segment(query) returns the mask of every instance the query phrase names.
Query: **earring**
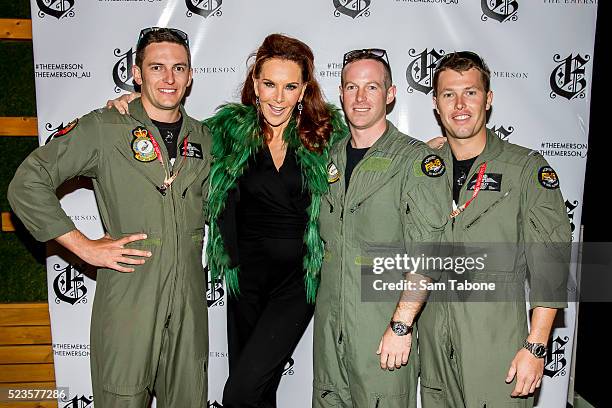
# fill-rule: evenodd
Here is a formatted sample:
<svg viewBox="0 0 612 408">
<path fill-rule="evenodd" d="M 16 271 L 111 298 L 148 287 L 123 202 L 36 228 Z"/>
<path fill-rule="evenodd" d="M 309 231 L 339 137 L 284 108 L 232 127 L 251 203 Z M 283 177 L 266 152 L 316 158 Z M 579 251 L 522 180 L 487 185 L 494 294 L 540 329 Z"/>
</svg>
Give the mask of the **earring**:
<svg viewBox="0 0 612 408">
<path fill-rule="evenodd" d="M 298 114 L 302 114 L 301 113 L 303 109 L 303 105 L 301 101 L 299 101 L 297 105 L 298 113 Z"/>
<path fill-rule="evenodd" d="M 256 100 L 255 102 L 257 106 L 258 108 L 260 104 L 260 100 L 258 96 L 256 96 Z"/>
</svg>

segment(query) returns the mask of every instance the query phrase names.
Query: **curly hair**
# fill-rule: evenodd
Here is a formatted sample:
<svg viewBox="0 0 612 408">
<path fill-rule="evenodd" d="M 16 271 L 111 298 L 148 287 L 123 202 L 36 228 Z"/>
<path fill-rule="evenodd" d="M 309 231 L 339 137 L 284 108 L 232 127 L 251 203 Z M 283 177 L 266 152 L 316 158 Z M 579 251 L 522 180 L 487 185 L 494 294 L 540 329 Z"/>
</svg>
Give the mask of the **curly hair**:
<svg viewBox="0 0 612 408">
<path fill-rule="evenodd" d="M 271 34 L 266 37 L 255 53 L 249 56 L 249 60 L 255 58 L 249 69 L 241 91 L 241 102 L 246 105 L 256 106 L 256 96 L 252 78 L 258 78 L 264 63 L 271 59 L 277 59 L 293 61 L 301 68 L 302 81 L 307 85 L 302 101 L 303 109 L 297 120 L 297 125 L 299 137 L 303 146 L 311 151 L 320 153 L 328 143 L 332 131 L 331 116 L 322 95 L 321 89 L 314 76 L 314 56 L 309 46 L 297 39 L 280 34 Z M 272 129 L 265 121 L 262 114 L 260 116 L 260 125 L 264 136 L 268 141 L 272 136 Z M 295 110 L 293 116 L 298 116 Z"/>
</svg>

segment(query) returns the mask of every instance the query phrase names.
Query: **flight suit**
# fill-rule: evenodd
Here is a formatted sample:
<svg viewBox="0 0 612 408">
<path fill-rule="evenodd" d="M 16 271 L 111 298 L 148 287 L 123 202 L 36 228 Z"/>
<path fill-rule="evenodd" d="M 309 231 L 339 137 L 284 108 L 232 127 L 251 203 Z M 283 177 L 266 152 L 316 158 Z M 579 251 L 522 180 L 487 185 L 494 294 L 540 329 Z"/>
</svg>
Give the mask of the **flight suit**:
<svg viewBox="0 0 612 408">
<path fill-rule="evenodd" d="M 100 407 L 144 407 L 154 391 L 159 407 L 204 407 L 207 399 L 208 330 L 205 274 L 202 267 L 203 215 L 203 199 L 207 196 L 211 141 L 207 129 L 187 115 L 181 106 L 182 121 L 174 170 L 180 173 L 164 195 L 159 189 L 165 179 L 161 163 L 151 155 L 152 148 L 144 143 L 138 151 L 135 141 L 146 139 L 146 129 L 160 142 L 160 134 L 145 112 L 139 98 L 130 104 L 130 115 L 122 115 L 114 110 L 100 109 L 84 116 L 53 140 L 31 153 L 18 169 L 9 187 L 8 196 L 12 208 L 37 240 L 47 242 L 76 228 L 61 208 L 55 192 L 64 181 L 80 175 L 92 178 L 97 203 L 105 230 L 114 239 L 137 233 L 147 233 L 147 239 L 130 243 L 129 247 L 152 251 L 152 256 L 142 265 L 134 265 L 135 272 L 124 273 L 102 268 L 97 272 L 97 284 L 91 320 L 91 367 L 95 404 Z M 164 143 L 159 143 L 163 158 L 168 166 L 168 154 Z"/>
<path fill-rule="evenodd" d="M 419 346 L 421 361 L 421 395 L 423 408 L 453 407 L 461 408 L 533 407 L 533 398 L 510 398 L 517 379 L 510 384 L 504 382 L 511 363 L 528 334 L 525 292 L 525 281 L 529 282 L 530 308 L 538 306 L 557 308 L 565 308 L 569 256 L 570 226 L 556 173 L 539 153 L 501 140 L 492 132 L 488 130 L 485 149 L 474 163 L 460 192 L 458 205 L 463 204 L 473 196 L 478 171 L 483 162 L 487 163 L 480 192 L 467 208 L 447 226 L 448 241 L 452 241 L 456 254 L 488 255 L 484 268 L 460 275 L 450 273 L 442 275 L 440 281 L 456 280 L 483 283 L 495 283 L 495 292 L 462 293 L 458 291 L 432 292 L 418 322 Z M 450 148 L 447 143 L 439 152 L 447 163 L 453 163 Z M 452 186 L 453 171 L 449 166 L 446 176 Z"/>
<path fill-rule="evenodd" d="M 362 267 L 367 268 L 369 248 L 397 247 L 402 252 L 413 254 L 422 242 L 438 243 L 442 240 L 450 209 L 450 193 L 444 173 L 444 163 L 423 143 L 399 132 L 388 120 L 387 129 L 369 150 L 353 171 L 348 188 L 345 193 L 344 171 L 346 166 L 346 146 L 350 138 L 343 139 L 331 149 L 328 171 L 329 192 L 322 201 L 319 219 L 320 232 L 325 244 L 325 257 L 321 273 L 321 281 L 316 301 L 314 323 L 314 374 L 313 407 L 405 408 L 416 407 L 416 389 L 419 366 L 415 335 L 408 365 L 392 371 L 380 369 L 380 358 L 376 353 L 380 341 L 394 313 L 399 296 L 392 297 L 387 301 L 367 302 L 362 299 Z M 425 164 L 436 162 L 429 174 L 424 173 Z"/>
</svg>

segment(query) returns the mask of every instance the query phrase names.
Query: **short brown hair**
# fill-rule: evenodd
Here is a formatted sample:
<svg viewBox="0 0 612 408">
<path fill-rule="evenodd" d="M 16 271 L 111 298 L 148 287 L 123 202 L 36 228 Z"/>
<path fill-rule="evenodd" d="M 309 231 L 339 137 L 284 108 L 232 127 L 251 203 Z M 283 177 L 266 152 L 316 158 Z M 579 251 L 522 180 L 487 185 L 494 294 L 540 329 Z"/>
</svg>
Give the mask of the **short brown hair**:
<svg viewBox="0 0 612 408">
<path fill-rule="evenodd" d="M 191 57 L 189 47 L 185 40 L 175 33 L 173 29 L 169 28 L 156 28 L 158 29 L 152 30 L 141 36 L 136 47 L 136 53 L 135 64 L 142 69 L 142 62 L 143 64 L 145 50 L 148 45 L 155 43 L 160 43 L 165 42 L 178 44 L 184 47 L 187 53 L 189 67 L 191 67 Z"/>
<path fill-rule="evenodd" d="M 476 69 L 480 72 L 482 81 L 484 85 L 484 89 L 485 93 L 488 93 L 490 89 L 490 70 L 482 58 L 476 53 L 469 51 L 462 51 L 458 52 L 454 52 L 443 56 L 438 62 L 436 66 L 433 78 L 433 95 L 437 97 L 437 89 L 440 73 L 448 69 L 461 73 L 469 70 L 473 68 Z"/>
</svg>

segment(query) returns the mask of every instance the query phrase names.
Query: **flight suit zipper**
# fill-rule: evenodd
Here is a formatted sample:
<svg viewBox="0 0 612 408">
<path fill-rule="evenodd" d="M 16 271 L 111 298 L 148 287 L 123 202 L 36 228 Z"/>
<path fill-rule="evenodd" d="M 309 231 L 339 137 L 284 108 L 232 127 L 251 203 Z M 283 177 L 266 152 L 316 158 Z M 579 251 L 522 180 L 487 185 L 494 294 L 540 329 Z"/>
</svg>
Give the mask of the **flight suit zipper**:
<svg viewBox="0 0 612 408">
<path fill-rule="evenodd" d="M 173 226 L 175 239 L 174 258 L 176 261 L 173 266 L 174 274 L 169 294 L 168 309 L 168 317 L 167 322 L 169 325 L 170 318 L 174 303 L 174 296 L 179 278 L 180 265 L 181 257 L 179 256 L 180 240 L 179 233 L 180 235 L 178 220 L 181 219 L 177 211 L 176 197 L 174 191 L 176 187 L 173 182 L 168 189 L 172 203 L 172 216 L 174 221 Z M 189 138 L 190 131 L 186 131 L 185 135 L 182 140 L 176 142 L 179 147 L 183 139 Z M 166 165 L 169 165 L 169 156 L 166 160 Z M 171 174 L 175 170 L 171 169 Z M 184 165 L 183 161 L 182 165 Z"/>
<path fill-rule="evenodd" d="M 340 215 L 340 221 L 341 225 L 340 230 L 340 243 L 342 247 L 341 255 L 340 276 L 339 282 L 340 288 L 339 292 L 340 300 L 340 316 L 338 324 L 339 332 L 338 344 L 342 344 L 343 339 L 344 313 L 344 280 L 345 258 L 345 251 L 344 228 L 344 202 Z"/>
<path fill-rule="evenodd" d="M 349 195 L 349 190 L 352 184 L 351 181 L 354 175 L 362 164 L 368 157 L 372 155 L 373 151 L 368 151 L 366 154 L 354 168 L 350 178 L 348 188 L 346 187 L 343 195 L 342 206 L 340 214 L 341 229 L 340 232 L 340 242 L 342 247 L 341 256 L 340 279 L 340 315 L 338 344 L 342 344 L 343 340 L 343 329 L 345 320 L 345 295 L 344 278 L 346 261 L 346 246 L 345 233 L 344 210 L 347 204 L 347 198 Z M 350 209 L 350 213 L 354 213 L 356 209 L 360 204 Z M 348 143 L 350 143 L 349 139 Z M 345 161 L 344 165 L 346 165 Z"/>
</svg>

